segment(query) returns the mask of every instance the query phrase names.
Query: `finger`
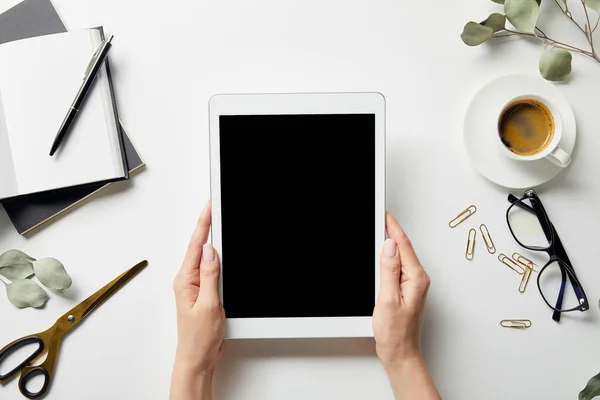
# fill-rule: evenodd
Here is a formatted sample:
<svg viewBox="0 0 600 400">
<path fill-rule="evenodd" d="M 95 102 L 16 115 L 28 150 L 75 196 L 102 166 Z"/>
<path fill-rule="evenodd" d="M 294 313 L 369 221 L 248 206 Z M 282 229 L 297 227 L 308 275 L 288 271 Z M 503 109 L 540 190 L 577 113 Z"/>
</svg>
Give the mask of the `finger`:
<svg viewBox="0 0 600 400">
<path fill-rule="evenodd" d="M 421 304 L 427 293 L 429 287 L 430 281 L 429 277 L 423 268 L 415 252 L 410 240 L 402 228 L 391 214 L 387 212 L 386 219 L 386 228 L 389 236 L 395 240 L 398 245 L 399 254 L 401 266 L 401 292 L 404 299 L 409 302 L 414 302 Z"/>
<path fill-rule="evenodd" d="M 379 296 L 386 298 L 394 298 L 400 292 L 400 283 L 401 267 L 399 253 L 395 241 L 390 238 L 385 241 L 380 258 L 380 289 Z"/>
<path fill-rule="evenodd" d="M 180 271 L 185 275 L 198 269 L 201 260 L 202 252 L 202 246 L 207 242 L 211 224 L 211 206 L 209 201 L 202 211 L 199 218 L 194 232 L 191 239 Z"/>
<path fill-rule="evenodd" d="M 203 245 L 203 251 L 202 260 L 200 264 L 200 290 L 196 304 L 200 303 L 201 304 L 215 307 L 220 306 L 219 289 L 220 265 L 218 258 L 214 249 L 209 242 Z"/>
<path fill-rule="evenodd" d="M 423 270 L 420 262 L 415 252 L 410 240 L 402 228 L 389 211 L 386 215 L 386 229 L 388 234 L 397 244 L 400 255 L 403 273 L 411 274 Z"/>
</svg>

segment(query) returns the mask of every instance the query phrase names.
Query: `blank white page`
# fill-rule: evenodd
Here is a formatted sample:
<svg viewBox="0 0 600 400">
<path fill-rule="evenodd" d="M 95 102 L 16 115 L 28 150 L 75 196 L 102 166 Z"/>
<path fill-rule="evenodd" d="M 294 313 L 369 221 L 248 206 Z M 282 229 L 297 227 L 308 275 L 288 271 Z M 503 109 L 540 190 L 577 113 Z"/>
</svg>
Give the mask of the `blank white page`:
<svg viewBox="0 0 600 400">
<path fill-rule="evenodd" d="M 87 96 L 75 121 L 56 154 L 50 158 L 49 152 L 57 132 L 80 86 L 90 59 L 101 42 L 100 30 L 91 29 L 44 36 L 7 43 L 0 46 L 0 91 L 19 194 L 26 194 L 117 178 L 124 176 L 116 123 L 112 106 L 105 66 L 101 71 Z"/>
<path fill-rule="evenodd" d="M 17 186 L 9 140 L 6 128 L 2 104 L 2 99 L 0 93 L 0 198 L 11 196 L 18 192 L 18 186 Z"/>
</svg>

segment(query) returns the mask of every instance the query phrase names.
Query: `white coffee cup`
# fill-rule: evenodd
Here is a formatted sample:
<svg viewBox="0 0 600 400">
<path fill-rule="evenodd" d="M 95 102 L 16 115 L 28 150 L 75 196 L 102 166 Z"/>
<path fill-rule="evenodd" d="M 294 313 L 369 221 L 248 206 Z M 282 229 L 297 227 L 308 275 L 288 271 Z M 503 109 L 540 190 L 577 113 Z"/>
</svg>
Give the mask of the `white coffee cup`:
<svg viewBox="0 0 600 400">
<path fill-rule="evenodd" d="M 496 131 L 497 142 L 503 153 L 507 156 L 513 159 L 523 161 L 530 161 L 542 159 L 544 158 L 563 168 L 568 166 L 571 161 L 571 156 L 565 151 L 558 146 L 563 134 L 563 121 L 560 113 L 557 107 L 550 101 L 537 95 L 530 94 L 518 96 L 511 99 L 505 103 L 498 113 L 497 121 L 498 123 L 509 105 L 517 101 L 529 99 L 538 101 L 546 106 L 552 115 L 555 127 L 552 141 L 541 151 L 533 155 L 520 155 L 515 153 L 508 149 L 501 139 L 499 130 Z"/>
</svg>

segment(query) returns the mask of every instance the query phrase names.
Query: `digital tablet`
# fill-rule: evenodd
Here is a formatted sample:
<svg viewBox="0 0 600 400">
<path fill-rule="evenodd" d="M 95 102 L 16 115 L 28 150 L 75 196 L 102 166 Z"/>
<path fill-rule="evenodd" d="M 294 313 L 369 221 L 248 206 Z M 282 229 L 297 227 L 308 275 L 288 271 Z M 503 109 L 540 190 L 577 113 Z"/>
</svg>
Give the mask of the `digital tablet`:
<svg viewBox="0 0 600 400">
<path fill-rule="evenodd" d="M 212 222 L 212 243 L 221 261 L 220 295 L 226 314 L 226 338 L 373 337 L 372 316 L 379 287 L 379 258 L 385 238 L 385 99 L 380 93 L 328 93 L 324 94 L 227 94 L 213 96 L 209 101 Z"/>
</svg>

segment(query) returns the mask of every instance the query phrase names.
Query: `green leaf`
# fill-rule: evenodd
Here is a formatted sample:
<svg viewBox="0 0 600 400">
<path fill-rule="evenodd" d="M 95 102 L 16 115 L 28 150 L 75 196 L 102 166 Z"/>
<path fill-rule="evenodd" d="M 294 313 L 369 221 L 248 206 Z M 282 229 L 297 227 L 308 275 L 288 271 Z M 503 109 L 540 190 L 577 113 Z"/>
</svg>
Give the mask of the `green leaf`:
<svg viewBox="0 0 600 400">
<path fill-rule="evenodd" d="M 13 281 L 27 278 L 33 275 L 34 273 L 32 261 L 22 258 L 23 259 L 18 259 L 9 264 L 0 267 L 0 275 L 1 275 Z"/>
<path fill-rule="evenodd" d="M 470 46 L 476 46 L 486 41 L 491 38 L 494 32 L 492 28 L 485 26 L 475 22 L 468 22 L 465 26 L 463 31 L 461 37 L 464 43 Z"/>
<path fill-rule="evenodd" d="M 502 14 L 498 13 L 493 13 L 485 20 L 481 22 L 481 25 L 488 27 L 492 29 L 494 33 L 505 29 L 506 16 Z"/>
<path fill-rule="evenodd" d="M 53 258 L 45 258 L 34 261 L 33 265 L 36 276 L 43 285 L 53 290 L 68 289 L 72 283 L 72 279 L 67 273 L 62 263 Z"/>
<path fill-rule="evenodd" d="M 585 0 L 585 5 L 590 8 L 600 13 L 600 0 Z"/>
<path fill-rule="evenodd" d="M 600 396 L 600 373 L 593 377 L 589 380 L 586 386 L 579 394 L 578 400 L 590 400 L 596 397 L 596 396 Z"/>
<path fill-rule="evenodd" d="M 546 47 L 540 58 L 539 67 L 541 75 L 546 79 L 550 81 L 563 81 L 571 73 L 571 66 L 572 56 L 570 52 L 566 50 L 557 48 Z"/>
<path fill-rule="evenodd" d="M 23 252 L 14 249 L 12 250 L 7 251 L 0 255 L 0 267 L 10 264 L 17 260 L 21 259 L 25 259 L 33 261 L 34 260 L 36 260 Z"/>
<path fill-rule="evenodd" d="M 45 291 L 33 281 L 28 279 L 14 281 L 6 287 L 8 299 L 15 306 L 19 308 L 34 307 L 41 307 L 46 301 L 48 297 Z"/>
<path fill-rule="evenodd" d="M 506 16 L 510 23 L 520 31 L 533 33 L 540 13 L 540 8 L 536 0 L 506 0 L 505 3 L 504 8 Z"/>
</svg>

